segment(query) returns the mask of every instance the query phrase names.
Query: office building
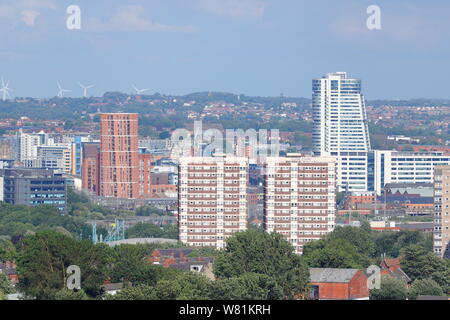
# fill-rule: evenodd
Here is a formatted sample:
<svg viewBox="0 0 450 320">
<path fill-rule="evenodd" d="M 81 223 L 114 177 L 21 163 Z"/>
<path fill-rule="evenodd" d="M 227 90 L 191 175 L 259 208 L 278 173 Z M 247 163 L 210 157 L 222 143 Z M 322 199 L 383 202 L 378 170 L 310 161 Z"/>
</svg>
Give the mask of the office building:
<svg viewBox="0 0 450 320">
<path fill-rule="evenodd" d="M 248 210 L 247 199 L 248 175 L 248 158 L 221 155 L 213 157 L 181 157 L 179 165 L 178 193 L 179 199 L 179 240 L 191 246 L 213 246 L 217 248 L 224 248 L 226 244 L 226 239 L 236 232 L 246 230 Z"/>
<path fill-rule="evenodd" d="M 33 164 L 29 167 L 42 168 L 46 168 L 53 169 L 59 173 L 63 173 L 70 174 L 72 171 L 72 144 L 66 143 L 68 144 L 43 145 L 37 146 L 37 156 L 35 161 L 28 161 L 26 162 Z"/>
<path fill-rule="evenodd" d="M 333 230 L 335 226 L 336 204 L 335 200 L 336 188 L 336 159 L 332 157 L 312 157 L 291 156 L 287 157 L 268 157 L 264 166 L 264 229 L 268 232 L 277 232 L 281 234 L 294 246 L 296 253 L 301 254 L 306 243 L 319 239 Z"/>
<path fill-rule="evenodd" d="M 61 174 L 56 174 L 53 170 L 45 169 L 23 168 L 8 168 L 6 169 L 0 169 L 0 186 L 4 187 L 0 191 L 3 194 L 1 198 L 4 202 L 15 205 L 23 204 L 28 206 L 51 205 L 63 213 L 66 209 L 66 200 L 67 196 L 66 185 L 66 181 Z"/>
<path fill-rule="evenodd" d="M 360 191 L 366 191 L 372 189 L 367 180 L 371 174 L 368 170 L 368 153 L 370 149 L 370 143 L 364 97 L 361 93 L 361 80 L 349 78 L 345 72 L 330 73 L 321 78 L 313 80 L 313 93 L 312 97 L 313 113 L 313 151 L 315 156 L 332 156 L 337 158 L 337 183 L 339 190 Z"/>
<path fill-rule="evenodd" d="M 435 205 L 434 214 L 433 249 L 436 255 L 446 259 L 450 258 L 450 166 L 436 166 L 434 169 L 434 173 L 435 177 L 434 182 L 435 189 L 434 194 L 434 207 Z"/>
<path fill-rule="evenodd" d="M 410 152 L 375 150 L 373 152 L 373 177 L 374 181 L 371 183 L 374 187 L 374 191 L 380 196 L 386 184 L 397 183 L 409 184 L 416 183 L 434 183 L 434 168 L 437 166 L 450 165 L 450 155 L 442 152 Z"/>
<path fill-rule="evenodd" d="M 138 143 L 138 114 L 124 113 L 107 113 L 100 116 L 100 196 L 109 197 L 134 199 L 139 197 L 139 166 Z"/>
</svg>

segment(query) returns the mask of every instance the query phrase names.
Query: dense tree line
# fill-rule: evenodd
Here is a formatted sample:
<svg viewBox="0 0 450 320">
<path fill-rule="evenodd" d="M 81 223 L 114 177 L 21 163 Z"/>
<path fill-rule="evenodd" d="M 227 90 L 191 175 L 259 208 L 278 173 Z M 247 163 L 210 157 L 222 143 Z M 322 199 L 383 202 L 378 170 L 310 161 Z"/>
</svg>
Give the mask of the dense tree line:
<svg viewBox="0 0 450 320">
<path fill-rule="evenodd" d="M 406 248 L 410 245 L 417 245 L 427 252 L 431 252 L 431 234 L 427 234 L 417 231 L 383 232 L 378 232 L 370 229 L 369 223 L 364 223 L 360 228 L 354 227 L 338 227 L 331 233 L 319 240 L 309 243 L 304 246 L 303 255 L 306 261 L 311 267 L 348 268 L 365 268 L 372 264 L 379 264 L 383 257 L 388 257 L 395 258 L 399 256 L 402 248 Z"/>
<path fill-rule="evenodd" d="M 419 232 L 375 232 L 366 224 L 359 228 L 351 227 L 339 227 L 320 240 L 309 243 L 304 247 L 304 255 L 295 255 L 292 245 L 277 233 L 270 234 L 258 229 L 251 229 L 236 234 L 228 240 L 226 248 L 221 251 L 211 248 L 200 248 L 193 251 L 190 256 L 214 256 L 213 270 L 216 280 L 210 280 L 200 275 L 150 264 L 147 259 L 156 247 L 165 247 L 160 244 L 136 245 L 122 245 L 111 248 L 104 244 L 94 244 L 88 240 L 81 241 L 74 237 L 80 226 L 73 221 L 74 217 L 62 216 L 51 208 L 29 208 L 0 204 L 0 225 L 3 230 L 26 230 L 21 241 L 14 246 L 8 237 L 0 237 L 0 260 L 13 260 L 17 262 L 21 280 L 17 289 L 28 297 L 43 299 L 91 299 L 96 298 L 119 299 L 284 299 L 301 298 L 308 294 L 309 267 L 354 268 L 362 269 L 372 264 L 379 264 L 383 257 L 400 257 L 402 268 L 412 280 L 411 288 L 405 289 L 405 284 L 383 276 L 381 289 L 371 292 L 371 299 L 414 299 L 419 295 L 448 293 L 450 289 L 450 265 L 448 261 L 439 258 L 431 251 L 429 237 Z M 67 267 L 74 264 L 82 268 L 82 291 L 75 292 L 64 289 Z M 126 287 L 115 297 L 105 296 L 99 288 L 104 281 L 123 282 Z M 127 231 L 128 236 L 136 237 L 156 235 L 152 231 L 162 232 L 161 228 L 152 226 L 147 235 L 146 224 L 139 224 Z M 183 247 L 182 243 L 167 247 Z M 8 291 L 0 288 L 0 296 Z"/>
<path fill-rule="evenodd" d="M 129 228 L 125 232 L 125 238 L 159 238 L 174 239 L 178 239 L 178 225 L 167 225 L 159 226 L 152 223 L 139 223 Z"/>
</svg>

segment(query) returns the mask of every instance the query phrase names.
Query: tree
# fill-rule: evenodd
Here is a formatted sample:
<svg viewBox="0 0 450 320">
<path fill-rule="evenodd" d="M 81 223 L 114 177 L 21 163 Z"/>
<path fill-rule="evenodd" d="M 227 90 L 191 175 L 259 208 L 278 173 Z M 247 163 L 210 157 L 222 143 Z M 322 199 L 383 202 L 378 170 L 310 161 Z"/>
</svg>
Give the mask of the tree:
<svg viewBox="0 0 450 320">
<path fill-rule="evenodd" d="M 53 299 L 56 300 L 89 300 L 89 298 L 86 293 L 82 290 L 70 290 L 66 288 L 63 288 L 55 293 Z"/>
<path fill-rule="evenodd" d="M 140 244 L 136 245 L 123 244 L 113 248 L 111 267 L 109 273 L 109 279 L 114 282 L 130 282 L 134 285 L 147 285 L 154 286 L 160 279 L 170 279 L 175 277 L 181 271 L 170 268 L 163 268 L 162 266 L 149 264 L 147 258 L 156 247 L 156 244 L 148 245 L 144 245 Z"/>
<path fill-rule="evenodd" d="M 125 234 L 126 238 L 161 238 L 178 239 L 178 230 L 177 226 L 173 225 L 165 225 L 161 227 L 151 223 L 139 223 L 126 230 Z"/>
<path fill-rule="evenodd" d="M 209 291 L 209 298 L 212 300 L 279 300 L 283 298 L 283 290 L 278 285 L 273 278 L 266 275 L 252 273 L 248 273 L 238 277 L 226 278 L 217 280 L 212 282 Z"/>
<path fill-rule="evenodd" d="M 364 259 L 353 244 L 346 240 L 340 239 L 323 239 L 323 241 L 320 240 L 314 243 L 308 244 L 304 247 L 304 259 L 310 267 L 321 268 L 355 268 L 359 269 L 365 267 Z"/>
<path fill-rule="evenodd" d="M 400 231 L 398 232 L 380 232 L 374 233 L 374 240 L 376 249 L 375 252 L 375 256 L 380 256 L 384 254 L 390 257 L 398 257 L 400 254 L 400 250 L 414 244 L 423 247 L 426 251 L 431 251 L 432 247 L 432 241 L 430 242 L 431 238 L 422 232 L 416 231 Z"/>
<path fill-rule="evenodd" d="M 305 292 L 309 281 L 309 271 L 307 266 L 299 256 L 295 254 L 294 249 L 290 243 L 284 239 L 282 235 L 275 233 L 269 234 L 263 231 L 255 229 L 250 229 L 246 231 L 237 233 L 228 239 L 226 249 L 217 256 L 214 265 L 214 273 L 220 279 L 238 277 L 247 273 L 255 273 L 265 275 L 273 279 L 282 290 L 284 298 L 292 298 Z"/>
<path fill-rule="evenodd" d="M 5 261 L 15 261 L 16 249 L 12 242 L 7 238 L 0 237 L 0 262 Z"/>
<path fill-rule="evenodd" d="M 15 290 L 10 281 L 6 275 L 2 273 L 0 273 L 0 300 L 2 300 L 1 295 L 6 296 L 7 294 L 11 294 L 15 292 Z"/>
<path fill-rule="evenodd" d="M 427 252 L 424 248 L 418 245 L 412 245 L 407 247 L 402 251 L 401 260 L 402 269 L 413 281 L 417 279 L 431 279 L 437 282 L 445 293 L 450 291 L 450 269 L 448 263 L 431 252 Z"/>
<path fill-rule="evenodd" d="M 372 238 L 372 231 L 368 223 L 363 223 L 361 227 L 348 227 L 350 226 L 343 227 L 338 227 L 328 236 L 331 240 L 335 239 L 339 239 L 346 240 L 354 245 L 357 249 L 358 253 L 368 257 L 372 257 L 375 251 L 375 244 Z"/>
<path fill-rule="evenodd" d="M 152 205 L 146 205 L 148 206 L 144 206 L 137 208 L 136 213 L 137 216 L 145 216 L 156 215 L 161 216 L 165 214 L 165 211 L 158 208 Z"/>
<path fill-rule="evenodd" d="M 444 293 L 442 289 L 439 285 L 438 283 L 431 279 L 417 279 L 412 283 L 411 287 L 408 292 L 408 299 L 413 300 L 414 300 L 420 295 L 442 296 L 445 294 Z"/>
<path fill-rule="evenodd" d="M 182 272 L 172 279 L 159 280 L 155 287 L 155 297 L 159 300 L 208 300 L 208 291 L 211 280 L 200 274 L 192 272 Z"/>
<path fill-rule="evenodd" d="M 136 286 L 128 287 L 124 288 L 114 295 L 107 294 L 103 297 L 108 300 L 156 300 L 155 290 L 153 286 L 147 285 L 138 285 Z"/>
<path fill-rule="evenodd" d="M 381 280 L 380 289 L 372 289 L 370 292 L 370 300 L 406 300 L 407 296 L 407 289 L 406 284 L 402 281 L 398 279 L 392 277 L 388 275 L 382 275 Z"/>
<path fill-rule="evenodd" d="M 206 246 L 204 247 L 200 247 L 192 249 L 194 250 L 187 256 L 192 257 L 215 257 L 220 254 L 220 252 L 216 247 Z"/>
<path fill-rule="evenodd" d="M 303 249 L 303 257 L 310 267 L 327 268 L 357 268 L 359 269 L 367 267 L 373 263 L 372 258 L 375 248 L 375 244 L 372 238 L 372 233 L 368 224 L 363 224 L 360 228 L 352 227 L 338 227 L 331 233 L 317 241 L 311 242 L 306 244 Z"/>
<path fill-rule="evenodd" d="M 25 237 L 21 242 L 19 246 L 18 259 L 18 271 L 21 276 L 19 286 L 26 295 L 40 299 L 47 299 L 53 297 L 55 293 L 65 287 L 68 275 L 66 273 L 67 268 L 71 265 L 76 265 L 80 267 L 81 271 L 81 286 L 87 294 L 94 296 L 99 293 L 100 286 L 106 277 L 106 269 L 109 258 L 109 248 L 104 244 L 95 245 L 88 241 L 78 241 L 62 234 L 51 231 L 42 231 L 33 235 Z"/>
</svg>

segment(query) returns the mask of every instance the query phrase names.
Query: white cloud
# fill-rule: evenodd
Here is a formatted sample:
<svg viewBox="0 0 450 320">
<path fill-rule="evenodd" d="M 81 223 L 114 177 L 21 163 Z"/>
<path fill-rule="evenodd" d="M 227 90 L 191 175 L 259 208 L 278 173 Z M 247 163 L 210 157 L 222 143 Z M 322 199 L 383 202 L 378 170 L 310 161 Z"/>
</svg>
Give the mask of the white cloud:
<svg viewBox="0 0 450 320">
<path fill-rule="evenodd" d="M 26 25 L 30 27 L 35 27 L 36 18 L 40 15 L 42 10 L 55 10 L 56 8 L 53 0 L 6 0 L 0 7 L 0 17 L 3 23 L 9 26 L 16 25 L 17 22 L 22 22 Z"/>
<path fill-rule="evenodd" d="M 178 26 L 174 25 L 169 25 L 153 22 L 146 17 L 145 16 L 145 7 L 138 5 L 126 5 L 119 8 L 116 14 L 115 14 L 108 20 L 106 22 L 99 19 L 93 19 L 88 22 L 88 28 L 92 31 L 123 31 L 146 32 L 183 32 L 187 33 L 196 32 L 197 28 L 191 25 Z"/>
<path fill-rule="evenodd" d="M 24 10 L 21 12 L 22 16 L 22 20 L 26 25 L 30 27 L 34 27 L 36 19 L 40 14 L 40 12 L 32 10 Z"/>
<path fill-rule="evenodd" d="M 267 2 L 260 0 L 194 0 L 194 7 L 200 10 L 214 15 L 221 16 L 230 17 L 236 19 L 242 19 L 259 20 L 263 18 L 265 13 L 265 10 L 267 6 Z"/>
</svg>

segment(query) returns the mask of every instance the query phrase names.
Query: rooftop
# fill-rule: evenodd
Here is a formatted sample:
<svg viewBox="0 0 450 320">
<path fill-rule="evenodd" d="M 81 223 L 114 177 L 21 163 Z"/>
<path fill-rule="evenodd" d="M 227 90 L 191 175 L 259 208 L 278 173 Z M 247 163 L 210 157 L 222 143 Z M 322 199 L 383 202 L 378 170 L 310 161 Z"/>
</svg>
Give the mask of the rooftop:
<svg viewBox="0 0 450 320">
<path fill-rule="evenodd" d="M 310 268 L 310 281 L 314 283 L 321 283 L 325 282 L 332 283 L 347 283 L 351 281 L 351 280 L 359 270 L 357 269 L 349 269 L 327 268 Z"/>
</svg>

